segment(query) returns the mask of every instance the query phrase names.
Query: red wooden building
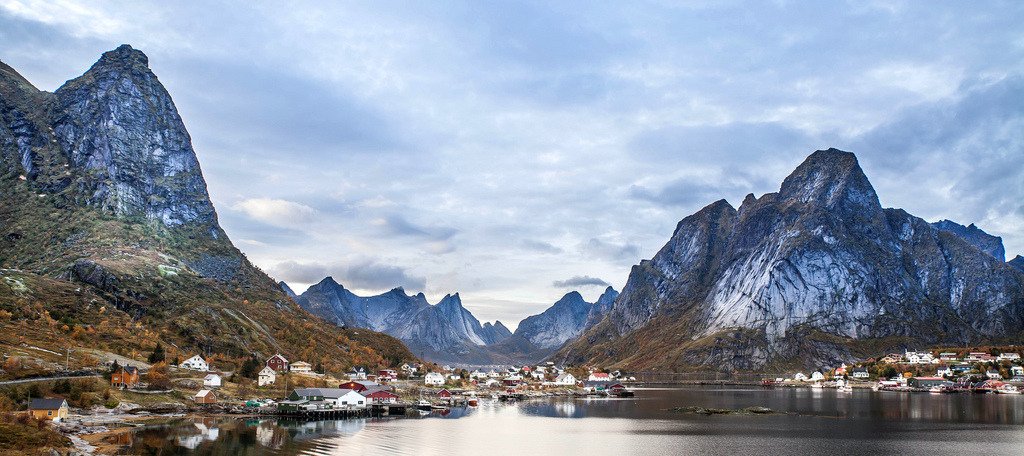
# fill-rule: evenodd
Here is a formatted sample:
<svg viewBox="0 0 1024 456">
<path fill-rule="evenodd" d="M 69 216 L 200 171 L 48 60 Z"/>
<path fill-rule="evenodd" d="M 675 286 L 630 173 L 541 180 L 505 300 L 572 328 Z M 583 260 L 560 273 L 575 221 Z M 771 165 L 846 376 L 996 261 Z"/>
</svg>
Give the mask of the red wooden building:
<svg viewBox="0 0 1024 456">
<path fill-rule="evenodd" d="M 437 394 L 438 398 L 449 399 L 452 397 L 452 393 L 447 389 L 441 389 Z"/>
<path fill-rule="evenodd" d="M 280 354 L 276 354 L 268 359 L 265 366 L 269 367 L 276 372 L 285 372 L 289 370 L 289 361 Z"/>
<path fill-rule="evenodd" d="M 372 392 L 365 395 L 369 403 L 374 404 L 392 404 L 398 402 L 399 396 L 392 392 L 384 390 L 378 390 Z"/>
</svg>

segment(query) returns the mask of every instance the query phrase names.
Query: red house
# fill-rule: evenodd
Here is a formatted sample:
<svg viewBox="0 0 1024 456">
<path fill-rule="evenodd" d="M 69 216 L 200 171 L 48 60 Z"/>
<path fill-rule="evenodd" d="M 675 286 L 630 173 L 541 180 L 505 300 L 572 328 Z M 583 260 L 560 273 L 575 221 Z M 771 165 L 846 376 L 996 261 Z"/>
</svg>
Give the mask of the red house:
<svg viewBox="0 0 1024 456">
<path fill-rule="evenodd" d="M 374 404 L 392 404 L 398 402 L 399 398 L 397 394 L 384 390 L 378 390 L 371 393 L 365 395 L 369 403 Z"/>
<path fill-rule="evenodd" d="M 337 388 L 344 389 L 349 389 L 361 393 L 368 390 L 374 391 L 386 389 L 386 387 L 375 382 L 369 381 L 355 380 L 357 381 L 350 381 L 340 384 Z"/>
<path fill-rule="evenodd" d="M 436 395 L 440 398 L 449 399 L 452 397 L 452 393 L 449 390 L 445 389 L 441 389 Z"/>
<path fill-rule="evenodd" d="M 397 380 L 398 376 L 395 370 L 386 369 L 378 371 L 378 380 L 383 381 L 390 381 Z"/>
<path fill-rule="evenodd" d="M 269 367 L 276 372 L 284 372 L 288 371 L 289 367 L 289 363 L 286 358 L 279 354 L 275 354 L 275 355 L 268 359 L 265 366 Z"/>
</svg>

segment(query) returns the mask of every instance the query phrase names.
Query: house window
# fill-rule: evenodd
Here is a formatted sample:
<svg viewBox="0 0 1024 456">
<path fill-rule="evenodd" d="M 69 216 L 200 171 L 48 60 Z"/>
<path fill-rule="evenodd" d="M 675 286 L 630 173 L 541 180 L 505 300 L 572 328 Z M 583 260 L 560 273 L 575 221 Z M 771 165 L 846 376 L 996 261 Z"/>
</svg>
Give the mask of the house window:
<svg viewBox="0 0 1024 456">
<path fill-rule="evenodd" d="M 52 411 L 48 411 L 47 414 L 48 416 L 52 416 L 53 412 Z"/>
</svg>

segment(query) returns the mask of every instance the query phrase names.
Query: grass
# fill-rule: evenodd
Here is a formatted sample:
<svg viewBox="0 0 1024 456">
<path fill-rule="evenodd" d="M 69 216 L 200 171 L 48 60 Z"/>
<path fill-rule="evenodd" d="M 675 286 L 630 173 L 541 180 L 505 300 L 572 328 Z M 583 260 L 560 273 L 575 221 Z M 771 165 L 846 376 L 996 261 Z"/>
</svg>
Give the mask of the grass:
<svg viewBox="0 0 1024 456">
<path fill-rule="evenodd" d="M 43 455 L 51 454 L 51 450 L 67 450 L 71 445 L 70 440 L 57 432 L 45 421 L 38 421 L 29 417 L 26 413 L 10 413 L 0 416 L 0 454 L 12 456 Z"/>
</svg>

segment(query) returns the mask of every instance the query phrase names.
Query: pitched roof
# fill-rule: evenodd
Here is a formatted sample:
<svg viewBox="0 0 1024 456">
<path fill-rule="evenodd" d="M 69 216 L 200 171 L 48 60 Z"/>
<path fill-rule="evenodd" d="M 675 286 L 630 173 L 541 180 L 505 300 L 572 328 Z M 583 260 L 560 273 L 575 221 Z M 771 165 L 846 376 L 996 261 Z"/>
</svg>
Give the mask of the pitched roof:
<svg viewBox="0 0 1024 456">
<path fill-rule="evenodd" d="M 195 395 L 194 397 L 204 397 L 208 395 L 215 394 L 210 390 L 202 389 L 204 390 L 199 390 Z"/>
<path fill-rule="evenodd" d="M 268 366 L 265 366 L 259 373 L 259 375 L 272 375 L 276 376 L 276 372 Z"/>
<path fill-rule="evenodd" d="M 298 388 L 293 391 L 300 397 L 313 397 L 336 398 L 341 397 L 353 391 L 352 389 L 334 388 Z"/>
<path fill-rule="evenodd" d="M 61 408 L 66 402 L 66 400 L 62 398 L 31 398 L 29 409 L 34 410 L 55 410 Z"/>
</svg>

